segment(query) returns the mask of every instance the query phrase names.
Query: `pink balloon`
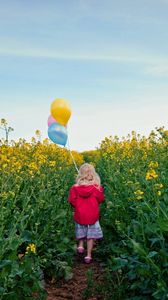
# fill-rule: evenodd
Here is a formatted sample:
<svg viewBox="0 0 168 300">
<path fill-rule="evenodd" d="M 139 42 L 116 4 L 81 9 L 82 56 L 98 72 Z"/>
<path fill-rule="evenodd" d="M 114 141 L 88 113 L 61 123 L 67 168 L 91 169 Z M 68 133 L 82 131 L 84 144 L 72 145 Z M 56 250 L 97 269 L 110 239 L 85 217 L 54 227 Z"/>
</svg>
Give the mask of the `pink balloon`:
<svg viewBox="0 0 168 300">
<path fill-rule="evenodd" d="M 57 122 L 51 115 L 48 117 L 48 126 L 49 126 L 54 123 L 58 123 Z"/>
<path fill-rule="evenodd" d="M 48 118 L 48 126 L 52 125 L 54 123 L 58 123 L 59 124 L 56 119 L 55 119 L 50 115 Z M 67 128 L 67 125 L 63 126 Z"/>
</svg>

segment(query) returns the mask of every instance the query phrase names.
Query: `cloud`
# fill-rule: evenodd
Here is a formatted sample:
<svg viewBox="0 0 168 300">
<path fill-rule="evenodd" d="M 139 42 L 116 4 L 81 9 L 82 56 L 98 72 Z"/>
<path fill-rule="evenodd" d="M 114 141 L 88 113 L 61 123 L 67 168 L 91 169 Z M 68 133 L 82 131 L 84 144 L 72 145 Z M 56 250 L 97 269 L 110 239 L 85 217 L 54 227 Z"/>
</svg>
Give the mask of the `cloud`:
<svg viewBox="0 0 168 300">
<path fill-rule="evenodd" d="M 121 51 L 107 51 L 102 52 L 102 51 L 96 53 L 91 51 L 89 52 L 80 50 L 75 52 L 74 49 L 70 49 L 61 51 L 56 51 L 48 49 L 35 47 L 30 48 L 22 45 L 13 45 L 13 47 L 1 47 L 0 52 L 0 56 L 9 56 L 25 58 L 42 58 L 46 59 L 67 60 L 74 60 L 78 61 L 79 60 L 83 61 L 87 60 L 98 61 L 107 61 L 123 63 L 144 64 L 153 65 L 151 64 L 158 63 L 162 65 L 158 66 L 152 66 L 146 69 L 147 73 L 154 73 L 158 71 L 158 73 L 167 73 L 168 65 L 168 59 L 163 57 L 157 56 L 148 56 L 147 54 L 135 53 L 128 49 L 125 49 L 123 54 Z M 167 65 L 163 65 L 163 63 Z"/>
<path fill-rule="evenodd" d="M 168 64 L 166 60 L 165 63 L 166 64 L 161 64 L 153 66 L 151 66 L 146 69 L 146 73 L 149 74 L 156 76 L 168 76 Z"/>
</svg>

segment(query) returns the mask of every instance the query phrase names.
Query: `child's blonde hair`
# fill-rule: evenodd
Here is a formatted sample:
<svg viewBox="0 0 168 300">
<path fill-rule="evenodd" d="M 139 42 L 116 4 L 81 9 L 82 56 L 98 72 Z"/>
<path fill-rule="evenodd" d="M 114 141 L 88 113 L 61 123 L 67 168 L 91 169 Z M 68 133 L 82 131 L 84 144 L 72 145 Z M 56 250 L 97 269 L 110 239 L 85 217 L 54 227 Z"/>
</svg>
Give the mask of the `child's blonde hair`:
<svg viewBox="0 0 168 300">
<path fill-rule="evenodd" d="M 85 163 L 80 167 L 78 175 L 76 179 L 76 184 L 79 185 L 96 185 L 100 186 L 100 184 L 101 184 L 99 175 L 96 172 L 94 166 L 88 163 Z"/>
</svg>

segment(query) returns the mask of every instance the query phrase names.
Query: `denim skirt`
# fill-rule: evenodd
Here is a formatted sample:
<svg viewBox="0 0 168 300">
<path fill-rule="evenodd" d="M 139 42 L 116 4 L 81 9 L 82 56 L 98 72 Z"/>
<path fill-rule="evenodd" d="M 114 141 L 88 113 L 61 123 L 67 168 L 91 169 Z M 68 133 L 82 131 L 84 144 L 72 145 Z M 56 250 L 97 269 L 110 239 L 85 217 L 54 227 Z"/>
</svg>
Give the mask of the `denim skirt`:
<svg viewBox="0 0 168 300">
<path fill-rule="evenodd" d="M 75 223 L 75 229 L 76 239 L 99 239 L 103 238 L 103 233 L 99 222 L 98 220 L 95 224 L 89 225 L 81 225 L 77 223 Z"/>
</svg>

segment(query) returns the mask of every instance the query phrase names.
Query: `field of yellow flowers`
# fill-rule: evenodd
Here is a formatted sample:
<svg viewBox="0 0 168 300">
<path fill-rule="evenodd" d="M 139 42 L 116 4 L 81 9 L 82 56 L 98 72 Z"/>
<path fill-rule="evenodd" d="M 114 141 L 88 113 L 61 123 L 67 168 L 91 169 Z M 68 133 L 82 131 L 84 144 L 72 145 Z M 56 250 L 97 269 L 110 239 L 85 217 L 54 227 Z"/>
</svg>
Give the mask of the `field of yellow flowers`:
<svg viewBox="0 0 168 300">
<path fill-rule="evenodd" d="M 163 127 L 150 133 L 149 138 L 138 135 L 134 132 L 121 140 L 117 136 L 106 138 L 102 141 L 99 149 L 82 153 L 72 152 L 78 167 L 85 161 L 94 163 L 96 169 L 100 175 L 105 191 L 105 203 L 102 204 L 100 221 L 104 232 L 104 238 L 97 247 L 95 255 L 99 261 L 103 263 L 105 270 L 104 283 L 96 289 L 102 299 L 130 299 L 134 300 L 149 299 L 168 299 L 168 133 Z M 6 145 L 5 142 L 1 142 L 0 149 L 0 284 L 0 299 L 14 300 L 25 299 L 47 299 L 43 285 L 43 278 L 59 278 L 63 277 L 67 280 L 72 278 L 71 268 L 75 251 L 74 226 L 72 219 L 72 210 L 67 201 L 67 197 L 70 186 L 74 183 L 76 172 L 69 151 L 52 144 L 47 140 L 40 142 L 34 139 L 30 144 L 23 140 Z"/>
<path fill-rule="evenodd" d="M 102 141 L 100 149 L 100 158 L 97 164 L 98 169 L 102 179 L 102 183 L 105 187 L 106 195 L 106 204 L 102 208 L 102 225 L 104 229 L 105 238 L 101 248 L 102 255 L 107 258 L 107 280 L 106 291 L 108 286 L 111 299 L 168 299 L 168 132 L 164 128 L 160 128 L 155 131 L 152 131 L 148 138 L 138 135 L 134 132 L 126 138 L 120 140 L 116 137 L 106 138 Z"/>
<path fill-rule="evenodd" d="M 45 293 L 42 284 L 43 275 L 50 277 L 64 277 L 67 279 L 72 276 L 70 267 L 74 251 L 73 228 L 71 209 L 67 203 L 67 196 L 69 187 L 74 183 L 75 169 L 68 150 L 60 148 L 53 144 L 49 144 L 47 140 L 42 143 L 37 142 L 34 138 L 33 143 L 27 143 L 23 140 L 8 146 L 2 143 L 0 147 L 0 186 L 1 186 L 0 199 L 0 299 L 16 300 L 23 299 L 34 299 L 32 294 L 38 292 L 39 299 L 45 299 Z M 82 156 L 74 151 L 73 155 L 79 166 L 83 161 Z"/>
</svg>

